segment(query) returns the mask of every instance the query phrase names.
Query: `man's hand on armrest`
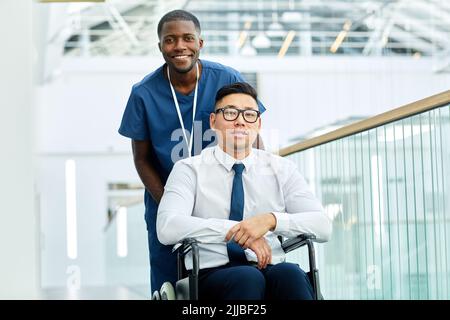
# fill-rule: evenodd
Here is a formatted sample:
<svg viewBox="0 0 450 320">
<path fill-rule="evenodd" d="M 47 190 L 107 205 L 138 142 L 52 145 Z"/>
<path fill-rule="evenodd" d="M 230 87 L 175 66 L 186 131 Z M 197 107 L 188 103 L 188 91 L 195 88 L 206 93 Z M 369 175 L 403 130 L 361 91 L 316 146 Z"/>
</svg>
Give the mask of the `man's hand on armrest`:
<svg viewBox="0 0 450 320">
<path fill-rule="evenodd" d="M 249 248 L 256 254 L 258 262 L 258 268 L 261 269 L 267 268 L 265 267 L 272 262 L 272 252 L 271 248 L 264 237 L 261 237 L 250 244 Z"/>
<path fill-rule="evenodd" d="M 276 220 L 275 216 L 271 213 L 264 213 L 253 216 L 242 221 L 237 224 L 229 230 L 226 236 L 226 241 L 229 241 L 234 235 L 234 241 L 236 242 L 245 249 L 246 249 L 250 246 L 252 242 L 262 237 L 269 231 L 274 230 L 276 224 Z"/>
</svg>

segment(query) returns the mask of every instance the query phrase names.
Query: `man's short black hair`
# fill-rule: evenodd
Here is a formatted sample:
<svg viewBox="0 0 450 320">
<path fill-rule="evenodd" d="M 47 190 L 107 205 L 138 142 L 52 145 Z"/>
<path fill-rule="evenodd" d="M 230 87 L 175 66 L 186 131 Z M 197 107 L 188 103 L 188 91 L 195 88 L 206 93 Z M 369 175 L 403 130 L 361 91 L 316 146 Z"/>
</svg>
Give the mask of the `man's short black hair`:
<svg viewBox="0 0 450 320">
<path fill-rule="evenodd" d="M 159 40 L 161 37 L 162 28 L 164 24 L 164 23 L 174 21 L 191 21 L 194 23 L 195 27 L 200 35 L 201 31 L 200 23 L 196 16 L 189 12 L 184 10 L 174 10 L 165 14 L 160 20 L 158 24 L 157 31 Z"/>
<path fill-rule="evenodd" d="M 252 97 L 256 102 L 257 100 L 257 93 L 255 89 L 249 84 L 245 82 L 237 82 L 232 84 L 224 86 L 218 90 L 215 99 L 216 106 L 218 102 L 226 96 L 233 94 L 246 94 Z"/>
</svg>

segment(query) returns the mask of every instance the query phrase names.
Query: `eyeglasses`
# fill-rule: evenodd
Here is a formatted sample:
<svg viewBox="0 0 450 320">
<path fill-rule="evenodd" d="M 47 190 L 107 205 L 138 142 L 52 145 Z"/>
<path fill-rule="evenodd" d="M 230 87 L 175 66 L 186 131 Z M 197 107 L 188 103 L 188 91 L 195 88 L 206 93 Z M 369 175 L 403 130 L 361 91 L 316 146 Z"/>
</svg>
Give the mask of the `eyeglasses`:
<svg viewBox="0 0 450 320">
<path fill-rule="evenodd" d="M 224 119 L 228 121 L 233 121 L 237 119 L 241 113 L 242 113 L 244 120 L 249 123 L 255 123 L 258 119 L 260 115 L 260 112 L 256 110 L 249 109 L 243 110 L 237 109 L 236 107 L 232 106 L 225 106 L 225 107 L 217 109 L 215 112 L 216 114 L 222 111 Z"/>
</svg>

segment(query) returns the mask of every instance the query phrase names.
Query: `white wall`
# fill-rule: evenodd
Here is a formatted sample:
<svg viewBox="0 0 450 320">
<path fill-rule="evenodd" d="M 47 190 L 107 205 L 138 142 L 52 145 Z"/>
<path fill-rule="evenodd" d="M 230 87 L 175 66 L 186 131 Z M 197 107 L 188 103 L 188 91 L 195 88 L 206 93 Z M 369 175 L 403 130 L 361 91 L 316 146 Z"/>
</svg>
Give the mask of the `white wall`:
<svg viewBox="0 0 450 320">
<path fill-rule="evenodd" d="M 71 269 L 74 265 L 79 271 L 81 286 L 98 286 L 106 284 L 106 273 L 109 266 L 105 265 L 106 257 L 106 240 L 110 233 L 114 234 L 115 228 L 105 232 L 105 227 L 107 223 L 107 212 L 108 182 L 138 182 L 132 162 L 132 157 L 128 154 L 102 154 L 96 153 L 91 155 L 87 154 L 48 154 L 40 157 L 37 180 L 40 199 L 42 246 L 42 287 L 71 286 L 70 279 L 72 275 Z M 77 259 L 70 259 L 67 254 L 66 223 L 65 163 L 69 159 L 74 160 L 76 165 L 77 235 Z M 142 226 L 141 230 L 145 230 L 144 213 L 142 212 L 139 218 Z M 147 251 L 143 251 L 143 255 L 147 255 Z"/>
<path fill-rule="evenodd" d="M 98 286 L 115 284 L 126 277 L 126 273 L 114 280 L 108 275 L 117 273 L 117 266 L 107 265 L 108 256 L 112 253 L 105 251 L 116 244 L 106 244 L 115 230 L 103 231 L 107 221 L 107 191 L 108 183 L 126 182 L 141 182 L 135 170 L 131 154 L 131 142 L 117 133 L 122 113 L 133 83 L 139 80 L 145 73 L 129 72 L 121 70 L 117 73 L 106 70 L 102 72 L 89 72 L 89 65 L 87 73 L 79 70 L 63 74 L 56 82 L 38 87 L 36 100 L 39 108 L 36 117 L 37 131 L 36 136 L 39 161 L 37 191 L 40 198 L 42 245 L 42 284 L 44 288 L 66 286 L 71 276 L 70 270 L 74 266 L 79 269 L 81 286 Z M 66 246 L 65 163 L 69 159 L 75 160 L 77 171 L 77 201 L 78 257 L 73 260 L 68 258 Z M 146 232 L 143 210 L 137 219 L 140 223 L 140 230 L 128 230 L 134 233 Z M 149 255 L 145 238 L 145 243 L 134 244 L 144 249 L 141 254 Z M 143 284 L 148 282 L 148 276 L 142 279 Z"/>
<path fill-rule="evenodd" d="M 267 133 L 277 131 L 281 145 L 287 145 L 288 139 L 350 116 L 371 116 L 429 96 L 447 90 L 450 86 L 450 73 L 437 74 L 432 71 L 433 63 L 430 59 L 396 58 L 351 58 L 315 57 L 313 58 L 253 58 L 249 60 L 234 60 L 222 58 L 213 59 L 224 63 L 244 72 L 258 72 L 259 92 L 261 98 L 268 110 L 264 115 L 263 121 L 268 143 L 273 140 Z M 161 58 L 147 58 L 119 59 L 109 58 L 107 59 L 74 59 L 66 60 L 61 68 L 62 75 L 54 83 L 42 88 L 40 98 L 38 151 L 43 152 L 54 152 L 129 151 L 129 146 L 121 136 L 116 134 L 120 121 L 132 84 L 138 81 L 148 72 L 163 63 Z M 278 144 L 277 140 L 270 144 Z"/>
<path fill-rule="evenodd" d="M 290 139 L 351 116 L 372 116 L 450 89 L 450 74 L 437 74 L 433 72 L 433 61 L 429 59 L 416 60 L 410 57 L 404 58 L 317 57 L 305 58 L 298 57 L 282 59 L 253 59 L 253 61 L 229 62 L 240 70 L 256 70 L 259 74 L 259 93 L 268 110 L 263 119 L 263 127 L 278 132 L 280 145 L 285 146 L 291 144 Z M 266 140 L 271 138 L 267 135 Z"/>
<path fill-rule="evenodd" d="M 2 42 L 0 53 L 0 175 L 0 188 L 0 299 L 30 299 L 39 297 L 38 284 L 39 267 L 38 256 L 38 250 L 33 185 L 32 138 L 33 129 L 32 124 L 32 72 L 31 11 L 32 1 L 2 0 L 0 4 L 0 38 Z"/>
<path fill-rule="evenodd" d="M 130 141 L 117 133 L 121 118 L 132 85 L 163 62 L 161 58 L 116 58 L 100 59 L 65 59 L 61 68 L 61 76 L 53 82 L 40 88 L 37 100 L 37 153 L 40 160 L 38 186 L 41 203 L 43 241 L 42 272 L 44 286 L 65 286 L 67 277 L 66 270 L 70 264 L 80 266 L 82 274 L 82 285 L 97 285 L 106 284 L 104 235 L 102 231 L 106 216 L 106 188 L 108 182 L 135 182 L 139 180 L 134 168 L 130 152 Z M 347 58 L 315 57 L 311 58 L 255 58 L 248 60 L 215 59 L 244 72 L 258 72 L 259 93 L 268 110 L 263 119 L 266 130 L 262 135 L 267 145 L 273 148 L 280 144 L 286 144 L 289 137 L 296 136 L 338 120 L 354 115 L 370 116 L 446 90 L 450 87 L 450 74 L 433 74 L 431 61 L 426 59 L 414 60 L 410 58 Z M 76 159 L 79 169 L 77 173 L 78 209 L 79 256 L 76 261 L 68 260 L 65 250 L 65 222 L 64 161 L 69 158 Z"/>
</svg>

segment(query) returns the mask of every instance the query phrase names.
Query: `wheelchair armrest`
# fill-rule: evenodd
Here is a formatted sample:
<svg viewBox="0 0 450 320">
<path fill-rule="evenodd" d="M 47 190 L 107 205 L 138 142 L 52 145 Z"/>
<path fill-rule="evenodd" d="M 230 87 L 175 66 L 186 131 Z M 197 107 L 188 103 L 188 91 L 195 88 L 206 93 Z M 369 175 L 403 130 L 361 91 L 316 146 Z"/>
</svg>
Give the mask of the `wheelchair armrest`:
<svg viewBox="0 0 450 320">
<path fill-rule="evenodd" d="M 312 234 L 302 234 L 294 238 L 292 238 L 282 242 L 281 246 L 285 253 L 287 253 L 303 246 L 316 239 L 316 236 Z"/>
<path fill-rule="evenodd" d="M 191 299 L 196 300 L 198 299 L 198 286 L 199 264 L 199 250 L 198 245 L 199 241 L 193 238 L 186 238 L 177 243 L 180 246 L 174 246 L 172 252 L 177 252 L 177 259 L 178 279 L 180 280 L 186 276 L 186 270 L 184 267 L 184 258 L 188 252 L 192 251 L 193 267 L 191 274 L 189 276 L 189 287 L 190 295 Z"/>
<path fill-rule="evenodd" d="M 182 240 L 175 244 L 172 250 L 173 253 L 178 251 L 179 254 L 186 255 L 195 245 L 196 247 L 199 242 L 199 241 L 193 238 L 186 238 Z"/>
<path fill-rule="evenodd" d="M 198 245 L 199 241 L 193 238 L 186 238 L 176 243 L 180 246 L 175 245 L 171 252 L 177 252 L 178 258 L 178 276 L 180 280 L 184 275 L 184 270 L 183 265 L 186 254 L 192 251 L 193 265 L 192 272 L 194 276 L 198 276 L 199 268 L 199 254 Z"/>
<path fill-rule="evenodd" d="M 289 239 L 283 242 L 282 242 L 281 246 L 285 253 L 292 251 L 305 245 L 307 245 L 308 249 L 309 265 L 310 270 L 309 275 L 310 273 L 310 278 L 314 291 L 315 299 L 317 300 L 321 299 L 322 301 L 323 297 L 320 291 L 320 286 L 318 270 L 316 266 L 315 257 L 315 253 L 313 241 L 316 239 L 316 236 L 311 234 L 302 234 L 294 238 Z"/>
</svg>

